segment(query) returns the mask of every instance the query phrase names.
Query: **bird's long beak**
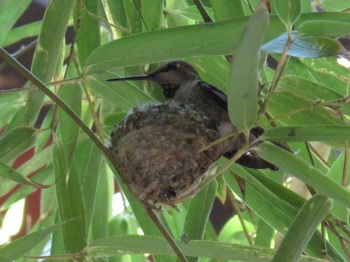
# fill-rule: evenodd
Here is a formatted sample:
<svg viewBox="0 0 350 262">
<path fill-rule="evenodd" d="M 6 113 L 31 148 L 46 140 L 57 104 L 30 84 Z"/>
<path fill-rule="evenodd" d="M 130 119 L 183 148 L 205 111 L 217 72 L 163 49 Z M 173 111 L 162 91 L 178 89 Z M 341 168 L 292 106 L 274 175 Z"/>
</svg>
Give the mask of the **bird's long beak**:
<svg viewBox="0 0 350 262">
<path fill-rule="evenodd" d="M 147 75 L 137 75 L 135 76 L 130 76 L 118 78 L 107 79 L 106 81 L 110 82 L 115 81 L 122 81 L 139 80 L 145 80 L 149 79 L 149 76 Z"/>
</svg>

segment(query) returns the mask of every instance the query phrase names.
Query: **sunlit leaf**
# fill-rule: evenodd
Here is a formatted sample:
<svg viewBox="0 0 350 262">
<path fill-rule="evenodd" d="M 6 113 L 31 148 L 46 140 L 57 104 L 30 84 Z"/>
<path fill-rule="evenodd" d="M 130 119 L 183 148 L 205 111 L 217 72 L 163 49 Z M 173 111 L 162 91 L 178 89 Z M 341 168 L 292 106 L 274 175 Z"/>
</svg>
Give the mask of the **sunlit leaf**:
<svg viewBox="0 0 350 262">
<path fill-rule="evenodd" d="M 314 58 L 330 56 L 336 55 L 344 52 L 342 45 L 338 41 L 322 36 L 308 36 L 300 35 L 299 36 L 297 32 L 293 32 L 292 35 L 293 43 L 287 52 L 288 55 L 301 58 Z M 287 41 L 288 37 L 287 33 L 283 33 L 283 34 L 276 38 L 263 45 L 261 49 L 267 52 L 274 53 L 282 53 L 285 45 Z"/>
</svg>

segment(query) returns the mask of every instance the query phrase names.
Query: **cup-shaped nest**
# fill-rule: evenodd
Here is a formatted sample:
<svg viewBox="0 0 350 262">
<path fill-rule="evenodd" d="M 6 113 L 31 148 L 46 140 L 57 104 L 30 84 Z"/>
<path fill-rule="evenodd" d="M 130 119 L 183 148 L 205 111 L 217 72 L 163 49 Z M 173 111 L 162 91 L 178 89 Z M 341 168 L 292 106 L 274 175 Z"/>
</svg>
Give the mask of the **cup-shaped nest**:
<svg viewBox="0 0 350 262">
<path fill-rule="evenodd" d="M 219 138 L 218 132 L 207 127 L 208 119 L 204 114 L 175 103 L 165 103 L 157 105 L 150 105 L 140 108 L 136 108 L 112 131 L 110 149 L 114 157 L 117 169 L 126 185 L 137 198 L 153 207 L 159 203 L 173 205 L 192 196 L 196 191 L 198 184 L 206 177 L 214 163 L 227 149 L 228 143 L 222 142 L 203 150 L 204 147 Z"/>
</svg>

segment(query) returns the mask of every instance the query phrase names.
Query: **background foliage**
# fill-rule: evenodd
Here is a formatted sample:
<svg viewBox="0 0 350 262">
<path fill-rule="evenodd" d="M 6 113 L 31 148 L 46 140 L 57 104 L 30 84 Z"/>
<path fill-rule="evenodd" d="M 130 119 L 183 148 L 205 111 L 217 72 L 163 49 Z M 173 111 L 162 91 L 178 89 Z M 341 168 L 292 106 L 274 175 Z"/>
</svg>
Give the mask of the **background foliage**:
<svg viewBox="0 0 350 262">
<path fill-rule="evenodd" d="M 224 160 L 218 162 L 218 171 L 224 174 L 190 200 L 178 205 L 179 212 L 170 208 L 157 215 L 178 242 L 181 250 L 191 261 L 224 260 L 294 261 L 298 259 L 350 261 L 349 242 L 350 237 L 349 224 L 350 193 L 348 189 L 348 149 L 350 104 L 349 69 L 339 64 L 336 55 L 345 53 L 337 38 L 345 41 L 350 33 L 350 5 L 348 0 L 328 1 L 268 1 L 270 16 L 264 6 L 258 7 L 258 1 L 233 0 L 203 1 L 203 6 L 196 1 L 128 0 L 50 0 L 43 20 L 13 28 L 15 23 L 30 4 L 30 0 L 2 0 L 0 4 L 0 45 L 5 47 L 31 36 L 38 36 L 30 73 L 1 48 L 0 56 L 30 81 L 25 86 L 11 91 L 0 90 L 0 126 L 2 133 L 0 140 L 0 195 L 5 199 L 1 207 L 3 229 L 7 226 L 5 218 L 10 216 L 10 209 L 35 191 L 40 190 L 40 217 L 21 238 L 13 238 L 0 248 L 0 261 L 28 261 L 34 256 L 47 255 L 60 260 L 75 259 L 80 260 L 145 261 L 145 253 L 154 254 L 157 261 L 174 261 L 175 257 L 168 244 L 140 205 L 120 183 L 128 200 L 123 211 L 114 217 L 112 212 L 115 179 L 120 182 L 119 176 L 107 159 L 105 150 L 113 126 L 132 108 L 148 102 L 164 100 L 160 89 L 150 83 L 106 83 L 105 79 L 126 75 L 134 75 L 152 71 L 165 61 L 181 59 L 194 65 L 204 80 L 228 93 L 231 120 L 245 132 L 256 123 L 267 130 L 260 140 L 288 142 L 295 155 L 266 142 L 257 147 L 257 152 L 264 158 L 280 167 L 278 172 L 248 169 Z M 227 198 L 238 214 L 227 221 L 219 233 L 208 218 L 216 194 L 222 200 Z M 307 184 L 313 197 L 308 200 L 296 194 L 287 176 L 299 179 Z M 242 100 L 242 91 L 250 89 L 257 91 L 258 87 L 246 80 L 259 77 L 262 90 L 258 99 Z M 246 180 L 244 203 L 250 211 L 241 212 L 236 199 L 244 199 L 233 174 Z M 14 167 L 16 157 L 31 149 L 34 155 L 20 167 Z M 67 28 L 74 28 L 74 45 L 64 42 Z M 260 45 L 258 38 L 263 43 L 261 56 L 257 55 Z M 279 247 L 277 251 L 271 249 L 276 243 Z M 277 233 L 285 236 L 282 243 Z M 48 252 L 43 252 L 45 245 L 50 247 Z M 138 235 L 140 227 L 144 236 Z M 266 30 L 260 24 L 266 24 Z"/>
</svg>

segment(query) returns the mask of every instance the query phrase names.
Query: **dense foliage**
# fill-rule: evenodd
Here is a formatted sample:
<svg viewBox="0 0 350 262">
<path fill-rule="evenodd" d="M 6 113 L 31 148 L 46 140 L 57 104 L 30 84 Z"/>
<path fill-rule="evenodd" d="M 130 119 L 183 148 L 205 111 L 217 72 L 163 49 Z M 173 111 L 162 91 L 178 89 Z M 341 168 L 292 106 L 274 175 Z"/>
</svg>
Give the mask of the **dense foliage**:
<svg viewBox="0 0 350 262">
<path fill-rule="evenodd" d="M 28 261 L 40 255 L 52 256 L 62 260 L 145 261 L 145 254 L 153 254 L 156 261 L 175 261 L 174 253 L 152 220 L 146 215 L 143 207 L 126 189 L 113 165 L 107 147 L 111 130 L 132 108 L 150 102 L 165 101 L 160 88 L 148 82 L 105 82 L 108 78 L 149 73 L 165 61 L 179 59 L 194 65 L 204 80 L 228 93 L 229 111 L 232 122 L 243 132 L 260 125 L 266 130 L 256 150 L 261 157 L 280 167 L 279 171 L 249 169 L 223 159 L 216 165 L 217 178 L 191 199 L 177 205 L 178 210 L 168 207 L 157 215 L 179 245 L 180 250 L 192 261 L 244 260 L 257 261 L 304 261 L 350 261 L 350 236 L 349 219 L 350 195 L 347 176 L 349 169 L 348 140 L 350 136 L 350 70 L 337 61 L 346 51 L 342 45 L 350 34 L 350 4 L 348 0 L 298 1 L 284 0 L 272 1 L 222 0 L 195 1 L 189 0 L 50 0 L 42 20 L 17 27 L 13 26 L 30 4 L 31 0 L 2 0 L 0 4 L 0 44 L 4 49 L 28 37 L 38 37 L 30 72 L 1 48 L 0 55 L 6 66 L 12 67 L 29 81 L 25 86 L 11 90 L 0 90 L 0 194 L 2 202 L 0 219 L 2 230 L 8 227 L 11 208 L 34 192 L 40 192 L 40 216 L 22 237 L 9 239 L 0 249 L 0 261 Z M 208 218 L 216 195 L 237 212 L 216 232 L 216 225 Z M 125 208 L 117 216 L 113 212 L 115 179 L 126 196 Z M 16 158 L 29 150 L 33 155 L 20 167 L 15 166 Z M 279 148 L 269 141 L 287 142 L 294 153 Z M 67 30 L 74 28 L 73 45 L 64 41 Z M 243 194 L 236 180 L 237 175 L 246 181 Z M 295 194 L 302 186 L 311 196 Z"/>
</svg>

